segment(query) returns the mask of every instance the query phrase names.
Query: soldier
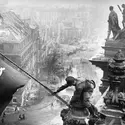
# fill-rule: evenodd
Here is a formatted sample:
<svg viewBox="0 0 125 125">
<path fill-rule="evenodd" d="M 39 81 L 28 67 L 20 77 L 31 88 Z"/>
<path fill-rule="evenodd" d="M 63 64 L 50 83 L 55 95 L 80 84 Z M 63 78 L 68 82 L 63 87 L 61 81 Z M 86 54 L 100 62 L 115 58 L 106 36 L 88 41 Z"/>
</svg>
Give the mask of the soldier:
<svg viewBox="0 0 125 125">
<path fill-rule="evenodd" d="M 115 39 L 115 38 L 118 34 L 120 30 L 120 27 L 119 26 L 117 13 L 113 10 L 113 6 L 110 6 L 109 8 L 110 12 L 108 20 L 108 35 L 106 40 L 108 40 L 112 31 L 113 35 L 113 39 Z"/>
<path fill-rule="evenodd" d="M 19 120 L 25 120 L 25 114 L 20 114 L 19 116 Z"/>
<path fill-rule="evenodd" d="M 1 123 L 4 123 L 4 118 L 2 118 L 1 121 Z"/>
<path fill-rule="evenodd" d="M 125 28 L 125 4 L 122 4 L 123 12 L 122 11 L 123 17 L 123 22 L 122 20 L 123 28 Z"/>
<path fill-rule="evenodd" d="M 25 114 L 22 114 L 22 119 L 25 120 Z"/>
<path fill-rule="evenodd" d="M 71 108 L 65 109 L 62 110 L 61 113 L 62 120 L 64 121 L 64 125 L 66 124 L 71 125 L 78 125 L 83 124 L 81 125 L 86 125 L 85 120 L 86 117 L 90 115 L 90 116 L 95 117 L 97 118 L 97 114 L 98 112 L 96 108 L 90 103 L 90 98 L 93 92 L 93 90 L 95 87 L 95 82 L 92 80 L 80 80 L 73 78 L 75 77 L 69 76 L 66 79 L 66 84 L 62 86 L 55 92 L 53 93 L 55 94 L 65 89 L 70 86 L 75 86 L 75 90 L 74 95 L 73 95 L 71 100 L 70 103 Z"/>
<path fill-rule="evenodd" d="M 0 15 L 0 27 L 3 23 L 3 18 L 1 14 Z"/>
<path fill-rule="evenodd" d="M 3 112 L 2 119 L 1 118 L 1 123 L 4 123 L 5 119 L 4 121 L 6 115 L 5 112 Z"/>
<path fill-rule="evenodd" d="M 54 103 L 53 105 L 54 102 L 51 102 L 51 109 L 52 111 L 54 107 Z"/>
<path fill-rule="evenodd" d="M 6 114 L 7 113 L 3 112 L 3 118 L 5 118 Z"/>
</svg>

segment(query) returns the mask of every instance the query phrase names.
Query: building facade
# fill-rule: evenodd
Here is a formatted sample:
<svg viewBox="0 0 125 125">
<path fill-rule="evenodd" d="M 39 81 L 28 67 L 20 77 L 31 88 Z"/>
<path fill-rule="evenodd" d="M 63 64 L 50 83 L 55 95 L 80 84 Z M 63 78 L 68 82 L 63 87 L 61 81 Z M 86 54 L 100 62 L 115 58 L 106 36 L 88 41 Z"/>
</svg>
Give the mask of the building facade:
<svg viewBox="0 0 125 125">
<path fill-rule="evenodd" d="M 39 42 L 39 31 L 37 26 L 31 29 L 28 23 L 25 23 L 13 12 L 10 11 L 2 14 L 2 18 L 3 18 L 1 22 L 2 22 L 0 26 L 0 52 L 1 52 L 10 59 L 14 62 L 24 70 L 36 78 L 38 72 L 37 65 L 38 52 L 37 49 Z M 31 84 L 31 90 L 33 85 L 34 87 L 35 82 L 32 80 L 30 80 L 27 84 L 23 89 L 25 92 L 26 87 L 29 86 L 28 84 Z M 4 59 L 9 65 L 13 66 L 15 65 L 13 65 L 5 59 Z M 20 92 L 16 92 L 19 93 L 14 95 L 16 96 L 20 96 Z M 15 68 L 17 68 L 16 66 Z M 22 98 L 21 96 L 20 98 Z"/>
</svg>

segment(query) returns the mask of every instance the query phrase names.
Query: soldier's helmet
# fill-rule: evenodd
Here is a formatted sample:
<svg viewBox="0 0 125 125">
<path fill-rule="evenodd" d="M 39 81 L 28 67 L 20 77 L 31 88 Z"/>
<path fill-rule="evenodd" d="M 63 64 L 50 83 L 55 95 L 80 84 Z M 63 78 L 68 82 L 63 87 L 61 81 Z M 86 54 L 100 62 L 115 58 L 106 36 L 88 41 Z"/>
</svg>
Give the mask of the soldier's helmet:
<svg viewBox="0 0 125 125">
<path fill-rule="evenodd" d="M 86 78 L 85 83 L 84 91 L 87 91 L 91 89 L 94 89 L 96 86 L 95 82 L 93 80 L 89 80 L 87 79 Z"/>
<path fill-rule="evenodd" d="M 93 90 L 96 86 L 95 82 L 93 80 L 83 79 L 78 79 L 77 84 L 77 89 L 78 89 L 85 92 L 92 90 L 93 92 Z"/>
<path fill-rule="evenodd" d="M 86 82 L 93 85 L 95 89 L 96 85 L 94 80 L 87 80 L 86 78 Z"/>
</svg>

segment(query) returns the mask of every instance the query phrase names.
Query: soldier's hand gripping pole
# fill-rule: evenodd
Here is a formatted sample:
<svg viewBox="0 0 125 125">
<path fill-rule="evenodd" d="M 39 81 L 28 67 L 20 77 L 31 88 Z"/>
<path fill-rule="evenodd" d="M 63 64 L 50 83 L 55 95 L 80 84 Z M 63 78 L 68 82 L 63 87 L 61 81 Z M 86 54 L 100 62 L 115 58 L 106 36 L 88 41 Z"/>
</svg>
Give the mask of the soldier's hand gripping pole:
<svg viewBox="0 0 125 125">
<path fill-rule="evenodd" d="M 66 84 L 62 86 L 55 92 L 52 94 L 56 94 L 68 87 L 70 86 L 67 84 Z"/>
<path fill-rule="evenodd" d="M 0 55 L 10 62 L 22 71 L 28 76 L 38 83 L 42 86 L 53 95 L 59 99 L 60 100 L 66 105 L 70 108 L 72 107 L 66 102 L 66 101 L 56 94 L 53 94 L 53 91 L 46 86 L 44 85 L 39 81 L 27 72 L 20 67 L 14 62 L 7 57 L 3 54 L 0 52 Z"/>
</svg>

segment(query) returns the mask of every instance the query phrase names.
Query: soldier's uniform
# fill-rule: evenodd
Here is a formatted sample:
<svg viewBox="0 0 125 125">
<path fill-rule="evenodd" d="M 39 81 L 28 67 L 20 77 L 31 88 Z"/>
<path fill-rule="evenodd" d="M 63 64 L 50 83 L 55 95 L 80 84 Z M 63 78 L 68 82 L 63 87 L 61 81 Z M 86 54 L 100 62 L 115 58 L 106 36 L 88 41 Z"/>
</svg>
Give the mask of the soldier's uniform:
<svg viewBox="0 0 125 125">
<path fill-rule="evenodd" d="M 72 124 L 76 125 L 76 124 L 78 125 L 83 124 L 81 125 L 86 125 L 85 118 L 91 116 L 89 115 L 94 116 L 96 116 L 97 110 L 90 102 L 90 100 L 89 100 L 94 88 L 95 88 L 95 82 L 92 80 L 83 80 L 85 81 L 78 80 L 70 76 L 66 78 L 67 84 L 64 85 L 59 88 L 55 94 L 58 92 L 59 92 L 64 89 L 70 86 L 75 86 L 75 91 L 70 102 L 71 108 L 65 109 L 61 111 L 61 115 L 63 122 L 64 120 L 64 125 L 72 125 Z"/>
</svg>

